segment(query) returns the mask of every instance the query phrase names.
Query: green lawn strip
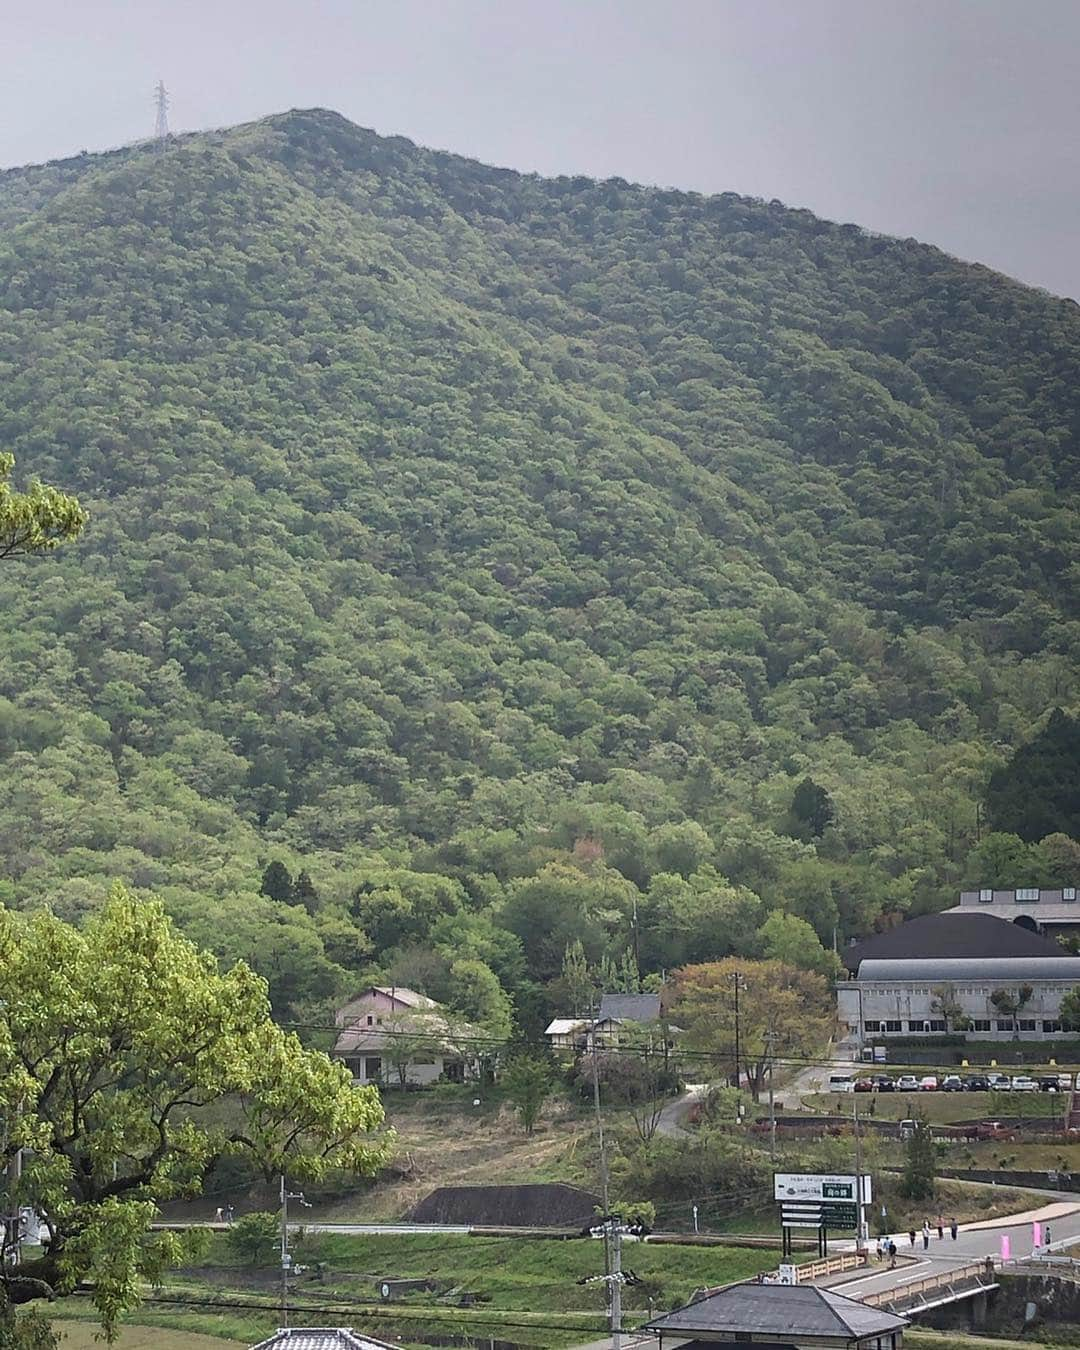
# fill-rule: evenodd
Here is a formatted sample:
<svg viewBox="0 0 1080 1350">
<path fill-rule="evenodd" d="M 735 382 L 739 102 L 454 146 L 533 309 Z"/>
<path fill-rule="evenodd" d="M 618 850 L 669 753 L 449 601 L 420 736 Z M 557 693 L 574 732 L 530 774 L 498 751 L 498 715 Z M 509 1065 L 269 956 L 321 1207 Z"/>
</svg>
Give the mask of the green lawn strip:
<svg viewBox="0 0 1080 1350">
<path fill-rule="evenodd" d="M 904 1333 L 904 1345 L 912 1350 L 1030 1350 L 1034 1347 L 1056 1344 L 1074 1344 L 1070 1334 L 1071 1328 L 1061 1327 L 1062 1338 L 1060 1342 L 1055 1339 L 1055 1328 L 1044 1325 L 1038 1328 L 1038 1339 L 1020 1340 L 990 1336 L 970 1335 L 954 1331 L 936 1331 L 908 1328 Z"/>
<path fill-rule="evenodd" d="M 853 1105 L 857 1103 L 860 1119 L 900 1120 L 925 1115 L 930 1122 L 943 1124 L 969 1120 L 994 1119 L 1003 1116 L 1052 1121 L 1055 1117 L 1059 1124 L 1069 1094 L 1031 1092 L 1027 1093 L 937 1092 L 918 1093 L 812 1094 L 803 1099 L 813 1114 L 834 1114 L 852 1118 Z"/>
<path fill-rule="evenodd" d="M 310 1272 L 294 1281 L 296 1301 L 317 1304 L 349 1299 L 384 1312 L 410 1312 L 423 1319 L 423 1308 L 437 1310 L 440 1320 L 459 1315 L 462 1321 L 480 1320 L 503 1313 L 538 1315 L 553 1320 L 601 1317 L 605 1299 L 601 1284 L 581 1285 L 577 1280 L 603 1272 L 603 1245 L 595 1240 L 476 1238 L 443 1234 L 388 1236 L 309 1234 L 294 1243 L 294 1260 Z M 656 1307 L 678 1306 L 697 1288 L 745 1278 L 776 1265 L 777 1252 L 768 1250 L 699 1247 L 625 1242 L 622 1263 L 647 1283 L 626 1289 L 625 1307 L 647 1313 L 650 1294 Z M 237 1265 L 230 1257 L 224 1238 L 216 1237 L 202 1266 L 169 1283 L 191 1296 L 272 1297 L 271 1272 Z M 381 1303 L 379 1287 L 384 1280 L 430 1278 L 451 1295 L 417 1291 L 390 1305 Z M 455 1309 L 456 1298 L 464 1293 L 480 1299 L 475 1309 Z M 309 1276 L 320 1265 L 321 1279 Z"/>
<path fill-rule="evenodd" d="M 223 1347 L 239 1344 L 247 1347 L 272 1334 L 279 1322 L 277 1315 L 237 1311 L 159 1311 L 144 1305 L 127 1322 L 127 1326 L 161 1328 L 164 1332 L 152 1342 L 156 1350 L 201 1350 L 204 1338 L 217 1338 Z M 71 1335 L 61 1343 L 64 1350 L 80 1350 L 84 1347 L 100 1346 L 100 1326 L 86 1298 L 59 1299 L 47 1309 L 50 1321 L 62 1326 Z M 164 1329 L 176 1332 L 175 1336 L 165 1337 Z M 118 1350 L 126 1350 L 123 1338 Z"/>
</svg>

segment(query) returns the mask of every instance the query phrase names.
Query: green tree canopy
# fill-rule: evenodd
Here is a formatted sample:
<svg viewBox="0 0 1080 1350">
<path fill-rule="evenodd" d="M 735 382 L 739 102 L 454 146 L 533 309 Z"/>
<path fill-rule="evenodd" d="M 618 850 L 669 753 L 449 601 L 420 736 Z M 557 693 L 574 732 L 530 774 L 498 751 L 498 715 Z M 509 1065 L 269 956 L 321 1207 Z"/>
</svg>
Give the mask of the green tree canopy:
<svg viewBox="0 0 1080 1350">
<path fill-rule="evenodd" d="M 34 481 L 25 492 L 16 492 L 9 483 L 16 459 L 10 453 L 0 453 L 0 560 L 22 555 L 48 552 L 60 544 L 78 538 L 89 518 L 74 496 Z"/>
<path fill-rule="evenodd" d="M 302 1045 L 271 1022 L 265 983 L 241 963 L 220 974 L 215 960 L 176 933 L 158 902 L 139 900 L 118 886 L 99 913 L 78 931 L 45 911 L 26 915 L 0 910 L 0 962 L 10 984 L 0 1008 L 0 1111 L 4 1116 L 3 1163 L 25 1149 L 29 1160 L 9 1201 L 33 1206 L 46 1217 L 50 1233 L 43 1254 L 1 1274 L 15 1303 L 87 1282 L 107 1333 L 138 1300 L 139 1280 L 156 1274 L 182 1254 L 174 1236 L 149 1232 L 163 1200 L 197 1195 L 215 1159 L 243 1152 L 268 1179 L 282 1171 L 316 1180 L 334 1166 L 370 1174 L 388 1154 L 389 1136 L 376 1134 L 383 1114 L 375 1091 L 353 1087 L 347 1069 Z"/>
</svg>

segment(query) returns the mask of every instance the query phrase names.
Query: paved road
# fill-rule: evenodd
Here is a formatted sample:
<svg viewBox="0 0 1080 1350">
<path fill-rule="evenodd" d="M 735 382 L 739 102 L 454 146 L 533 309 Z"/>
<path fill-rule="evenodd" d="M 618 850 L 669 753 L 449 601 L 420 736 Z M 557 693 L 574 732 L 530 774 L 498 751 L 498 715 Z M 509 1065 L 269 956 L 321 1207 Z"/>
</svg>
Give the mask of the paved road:
<svg viewBox="0 0 1080 1350">
<path fill-rule="evenodd" d="M 1032 1252 L 1032 1222 L 1036 1219 L 1051 1225 L 1052 1249 L 1059 1250 L 1080 1241 L 1080 1203 L 1075 1196 L 1053 1195 L 1045 1203 L 1021 1214 L 962 1226 L 954 1243 L 946 1229 L 944 1238 L 939 1241 L 934 1228 L 928 1249 L 924 1252 L 920 1235 L 913 1252 L 906 1233 L 895 1235 L 901 1258 L 895 1270 L 879 1267 L 862 1274 L 849 1272 L 825 1278 L 815 1283 L 849 1297 L 860 1298 L 870 1293 L 902 1288 L 906 1284 L 921 1280 L 990 1256 L 1000 1259 L 1002 1234 L 1009 1235 L 1012 1258 L 1024 1258 Z M 623 1350 L 658 1350 L 658 1342 L 653 1338 L 630 1333 L 622 1338 Z M 576 1350 L 610 1350 L 611 1340 L 603 1338 Z"/>
<path fill-rule="evenodd" d="M 1049 1198 L 1047 1203 L 1002 1220 L 988 1220 L 962 1226 L 956 1241 L 952 1240 L 946 1227 L 944 1238 L 939 1240 L 933 1227 L 929 1247 L 924 1251 L 921 1235 L 917 1235 L 915 1248 L 911 1248 L 908 1233 L 892 1235 L 904 1260 L 893 1271 L 884 1266 L 853 1278 L 850 1273 L 828 1277 L 816 1282 L 857 1299 L 866 1294 L 901 1288 L 905 1285 L 990 1256 L 1000 1262 L 1002 1235 L 1009 1236 L 1011 1259 L 1028 1257 L 1033 1251 L 1033 1220 L 1050 1225 L 1052 1249 L 1059 1250 L 1080 1241 L 1080 1203 L 1074 1197 Z"/>
<path fill-rule="evenodd" d="M 675 1137 L 684 1131 L 686 1116 L 693 1104 L 701 1099 L 708 1091 L 709 1084 L 688 1084 L 685 1091 L 680 1097 L 669 1103 L 662 1110 L 656 1132 L 665 1137 Z"/>
</svg>

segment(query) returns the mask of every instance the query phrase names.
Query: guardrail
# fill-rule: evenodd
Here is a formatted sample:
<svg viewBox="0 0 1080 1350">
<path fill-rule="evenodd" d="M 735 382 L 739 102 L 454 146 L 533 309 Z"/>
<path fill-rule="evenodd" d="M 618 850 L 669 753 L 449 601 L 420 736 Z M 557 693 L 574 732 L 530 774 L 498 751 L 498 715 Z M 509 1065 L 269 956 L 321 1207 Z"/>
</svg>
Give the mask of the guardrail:
<svg viewBox="0 0 1080 1350">
<path fill-rule="evenodd" d="M 806 1283 L 825 1276 L 865 1267 L 868 1263 L 867 1252 L 841 1254 L 813 1262 L 800 1264 L 796 1269 L 796 1279 L 798 1283 Z"/>
<path fill-rule="evenodd" d="M 859 1300 L 868 1305 L 878 1307 L 890 1307 L 916 1299 L 925 1304 L 929 1302 L 925 1295 L 946 1290 L 960 1298 L 994 1287 L 992 1260 L 972 1263 L 892 1289 L 866 1294 Z M 967 1286 L 957 1290 L 958 1285 Z M 950 1301 L 939 1299 L 934 1302 Z"/>
</svg>

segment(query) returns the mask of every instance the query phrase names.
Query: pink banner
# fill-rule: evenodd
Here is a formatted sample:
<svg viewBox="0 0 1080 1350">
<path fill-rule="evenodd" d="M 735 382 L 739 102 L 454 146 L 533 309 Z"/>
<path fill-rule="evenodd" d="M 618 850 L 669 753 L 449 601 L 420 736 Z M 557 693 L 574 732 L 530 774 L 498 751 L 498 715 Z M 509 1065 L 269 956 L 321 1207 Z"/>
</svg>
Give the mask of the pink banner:
<svg viewBox="0 0 1080 1350">
<path fill-rule="evenodd" d="M 1040 1221 L 1032 1221 L 1032 1236 L 1033 1250 L 1038 1250 L 1042 1245 L 1042 1229 Z"/>
<path fill-rule="evenodd" d="M 1001 1259 L 1004 1263 L 1010 1260 L 1010 1238 L 1007 1233 L 1001 1235 Z"/>
</svg>

